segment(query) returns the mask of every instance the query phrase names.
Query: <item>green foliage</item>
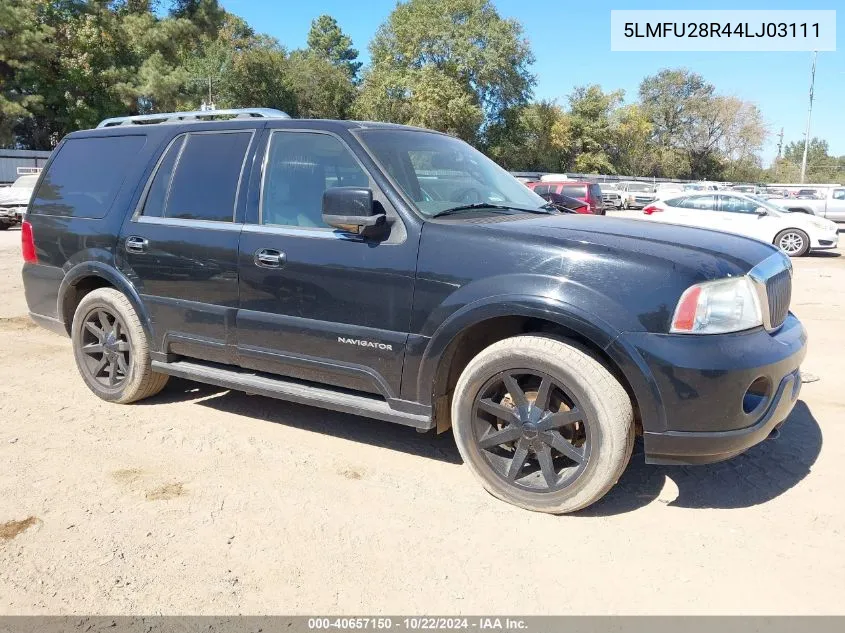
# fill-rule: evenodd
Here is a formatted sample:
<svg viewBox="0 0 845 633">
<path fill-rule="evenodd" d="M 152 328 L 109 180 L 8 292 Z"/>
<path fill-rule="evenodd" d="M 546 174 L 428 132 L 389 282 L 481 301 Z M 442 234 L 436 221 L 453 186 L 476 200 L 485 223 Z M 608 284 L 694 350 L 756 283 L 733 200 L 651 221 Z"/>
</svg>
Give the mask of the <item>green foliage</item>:
<svg viewBox="0 0 845 633">
<path fill-rule="evenodd" d="M 493 125 L 488 134 L 487 153 L 495 160 L 508 169 L 516 171 L 547 171 L 558 172 L 568 170 L 571 166 L 572 130 L 571 119 L 561 107 L 550 101 L 542 101 L 511 109 L 505 113 L 501 121 Z"/>
<path fill-rule="evenodd" d="M 471 141 L 479 140 L 483 128 L 500 120 L 507 110 L 527 104 L 535 81 L 528 69 L 533 60 L 529 45 L 523 36 L 521 26 L 515 21 L 501 18 L 489 0 L 411 0 L 398 5 L 378 31 L 370 47 L 372 65 L 365 77 L 355 111 L 363 117 L 394 122 L 424 124 Z"/>
<path fill-rule="evenodd" d="M 312 21 L 305 50 L 288 51 L 276 39 L 258 33 L 242 19 L 225 11 L 218 0 L 0 0 L 0 145 L 49 150 L 67 132 L 91 126 L 108 116 L 193 109 L 210 100 L 220 107 L 275 107 L 304 118 L 358 118 L 404 123 L 443 131 L 475 144 L 511 170 L 578 172 L 700 179 L 796 181 L 799 177 L 803 143 L 788 143 L 782 158 L 763 171 L 759 155 L 768 131 L 756 105 L 720 94 L 700 75 L 685 69 L 665 69 L 641 81 L 636 101 L 625 103 L 623 91 L 606 91 L 598 85 L 576 87 L 563 105 L 553 101 L 531 102 L 533 56 L 519 22 L 501 17 L 490 0 L 410 0 L 399 2 L 370 43 L 371 65 L 360 78 L 358 51 L 333 17 L 321 14 Z M 830 156 L 825 141 L 811 140 L 806 178 L 810 182 L 838 182 L 845 178 L 845 157 Z"/>
<path fill-rule="evenodd" d="M 827 142 L 814 136 L 808 144 L 807 163 L 805 182 L 810 183 L 839 183 L 845 181 L 845 155 L 836 157 L 829 154 L 829 147 Z M 804 141 L 795 141 L 789 143 L 784 147 L 783 156 L 773 164 L 771 168 L 764 172 L 763 177 L 770 182 L 799 182 L 804 149 Z"/>
<path fill-rule="evenodd" d="M 351 79 L 356 79 L 362 63 L 357 61 L 359 52 L 352 45 L 352 40 L 343 32 L 335 19 L 328 15 L 322 15 L 312 21 L 307 40 L 308 49 L 318 57 L 328 60 L 333 65 L 343 69 Z"/>
</svg>

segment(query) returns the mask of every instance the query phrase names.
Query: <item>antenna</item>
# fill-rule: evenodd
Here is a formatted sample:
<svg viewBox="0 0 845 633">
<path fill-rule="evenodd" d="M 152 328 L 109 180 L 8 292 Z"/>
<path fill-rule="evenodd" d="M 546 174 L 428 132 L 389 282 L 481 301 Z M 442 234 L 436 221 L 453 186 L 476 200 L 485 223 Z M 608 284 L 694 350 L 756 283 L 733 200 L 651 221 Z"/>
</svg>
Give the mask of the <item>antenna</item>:
<svg viewBox="0 0 845 633">
<path fill-rule="evenodd" d="M 811 70 L 811 78 L 809 94 L 809 105 L 804 148 L 800 177 L 801 185 L 805 182 L 806 169 L 807 163 L 809 140 L 813 100 L 814 96 L 814 82 L 816 67 L 817 51 L 814 51 L 813 56 L 813 60 Z"/>
</svg>

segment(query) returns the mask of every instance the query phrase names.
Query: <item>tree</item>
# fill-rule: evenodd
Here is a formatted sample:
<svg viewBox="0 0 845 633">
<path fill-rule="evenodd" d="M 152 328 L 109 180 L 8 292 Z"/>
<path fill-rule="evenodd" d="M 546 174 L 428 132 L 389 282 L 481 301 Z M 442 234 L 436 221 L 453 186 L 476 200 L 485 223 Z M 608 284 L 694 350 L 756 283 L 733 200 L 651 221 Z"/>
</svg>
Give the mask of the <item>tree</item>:
<svg viewBox="0 0 845 633">
<path fill-rule="evenodd" d="M 436 130 L 453 131 L 466 140 L 476 140 L 484 128 L 499 120 L 507 110 L 527 103 L 535 81 L 528 69 L 533 60 L 528 42 L 523 38 L 521 26 L 515 21 L 501 18 L 489 0 L 410 0 L 398 5 L 378 31 L 370 46 L 372 65 L 364 80 L 356 110 L 362 117 L 405 123 L 424 120 L 431 123 Z"/>
<path fill-rule="evenodd" d="M 501 122 L 494 124 L 488 133 L 488 145 L 484 148 L 489 155 L 500 164 L 508 169 L 516 171 L 550 171 L 554 172 L 567 171 L 571 166 L 572 153 L 571 119 L 558 104 L 550 101 L 541 101 L 513 109 L 506 113 Z"/>
<path fill-rule="evenodd" d="M 576 87 L 569 97 L 571 126 L 575 157 L 574 170 L 583 173 L 592 173 L 611 174 L 616 173 L 610 154 L 611 150 L 612 136 L 611 116 L 624 97 L 624 92 L 619 90 L 607 94 L 597 85 Z"/>
<path fill-rule="evenodd" d="M 0 5 L 0 145 L 14 144 L 14 128 L 21 122 L 40 110 L 44 97 L 32 88 L 40 69 L 55 52 L 51 40 L 53 29 L 42 20 L 43 3 L 30 0 L 4 0 Z"/>
<path fill-rule="evenodd" d="M 196 26 L 200 33 L 207 37 L 214 37 L 225 20 L 226 12 L 220 5 L 218 0 L 172 0 L 170 14 L 174 17 L 187 19 Z"/>
<path fill-rule="evenodd" d="M 347 118 L 356 94 L 355 87 L 346 68 L 337 66 L 327 59 L 309 51 L 296 51 L 289 57 L 286 78 L 286 84 L 295 98 L 296 106 L 293 114 L 302 118 L 318 118 L 341 119 Z"/>
<path fill-rule="evenodd" d="M 344 34 L 337 22 L 334 18 L 328 15 L 322 15 L 312 21 L 307 38 L 307 45 L 309 50 L 318 56 L 343 69 L 351 79 L 355 80 L 362 65 L 357 59 L 359 54 L 357 49 L 353 48 L 351 38 Z"/>
<path fill-rule="evenodd" d="M 612 162 L 617 172 L 623 174 L 631 176 L 654 176 L 658 161 L 652 141 L 653 131 L 653 126 L 641 104 L 634 103 L 618 109 L 613 115 L 612 130 L 612 139 L 610 153 Z"/>
<path fill-rule="evenodd" d="M 712 97 L 716 88 L 704 80 L 702 76 L 686 69 L 663 69 L 655 75 L 644 78 L 639 87 L 640 100 L 652 123 L 657 142 L 665 148 L 678 144 L 678 140 L 686 128 L 690 126 Z"/>
<path fill-rule="evenodd" d="M 735 98 L 717 95 L 714 86 L 697 74 L 684 69 L 664 69 L 655 75 L 644 79 L 640 86 L 639 93 L 642 105 L 653 127 L 653 140 L 659 161 L 654 175 L 700 179 L 725 179 L 727 174 L 748 176 L 760 168 L 757 153 L 763 145 L 767 132 L 759 109 L 754 105 Z"/>
<path fill-rule="evenodd" d="M 810 183 L 830 183 L 841 182 L 845 174 L 845 156 L 837 157 L 830 155 L 828 142 L 813 136 L 808 144 L 807 165 L 805 180 Z M 770 178 L 777 182 L 797 182 L 800 178 L 800 169 L 803 159 L 804 141 L 795 141 L 787 144 L 784 149 L 783 158 L 775 163 L 770 171 Z"/>
</svg>

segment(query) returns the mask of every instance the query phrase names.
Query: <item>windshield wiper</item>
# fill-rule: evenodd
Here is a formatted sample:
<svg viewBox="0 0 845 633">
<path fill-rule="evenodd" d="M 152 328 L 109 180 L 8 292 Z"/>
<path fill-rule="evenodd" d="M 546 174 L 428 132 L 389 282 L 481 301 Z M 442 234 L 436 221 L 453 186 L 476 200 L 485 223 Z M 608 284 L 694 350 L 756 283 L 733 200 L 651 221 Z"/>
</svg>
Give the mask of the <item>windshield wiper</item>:
<svg viewBox="0 0 845 633">
<path fill-rule="evenodd" d="M 466 211 L 478 209 L 485 209 L 487 208 L 497 210 L 507 210 L 512 212 L 513 208 L 509 206 L 499 205 L 491 203 L 472 203 L 470 204 L 462 205 L 450 208 L 437 212 L 431 216 L 433 218 L 446 216 Z"/>
<path fill-rule="evenodd" d="M 457 206 L 440 211 L 430 217 L 435 218 L 456 214 L 466 211 L 481 209 L 504 210 L 515 212 L 523 212 L 549 214 L 547 205 L 534 209 L 529 209 L 507 205 L 502 205 L 491 203 L 485 203 L 481 202 Z"/>
</svg>

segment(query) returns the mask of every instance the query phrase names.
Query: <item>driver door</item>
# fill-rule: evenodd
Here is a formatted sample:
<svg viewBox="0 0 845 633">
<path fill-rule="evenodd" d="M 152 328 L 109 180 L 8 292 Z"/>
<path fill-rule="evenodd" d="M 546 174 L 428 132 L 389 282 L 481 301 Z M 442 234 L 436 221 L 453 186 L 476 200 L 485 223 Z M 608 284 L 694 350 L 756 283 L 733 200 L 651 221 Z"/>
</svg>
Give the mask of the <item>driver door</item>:
<svg viewBox="0 0 845 633">
<path fill-rule="evenodd" d="M 240 305 L 236 320 L 239 363 L 242 367 L 393 397 L 398 396 L 411 315 L 419 236 L 409 235 L 400 217 L 346 142 L 334 133 L 296 129 L 276 129 L 268 132 L 262 168 L 254 170 L 249 191 L 258 191 L 257 200 L 252 196 L 239 247 L 239 279 Z M 375 203 L 384 209 L 390 225 L 390 234 L 379 242 L 347 235 L 322 223 L 322 194 L 327 188 L 342 186 L 370 187 Z"/>
</svg>

